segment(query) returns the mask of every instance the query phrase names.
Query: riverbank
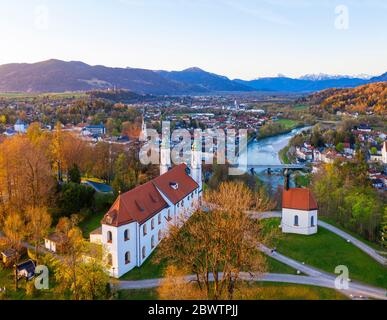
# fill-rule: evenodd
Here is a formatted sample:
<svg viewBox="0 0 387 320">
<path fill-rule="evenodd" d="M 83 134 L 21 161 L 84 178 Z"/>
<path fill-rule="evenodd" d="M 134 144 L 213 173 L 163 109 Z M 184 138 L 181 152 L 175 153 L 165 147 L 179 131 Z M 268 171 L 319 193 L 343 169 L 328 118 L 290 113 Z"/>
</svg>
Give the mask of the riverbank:
<svg viewBox="0 0 387 320">
<path fill-rule="evenodd" d="M 260 131 L 264 131 L 257 135 L 256 140 L 258 141 L 264 139 L 273 137 L 285 134 L 291 133 L 293 130 L 302 128 L 308 126 L 308 125 L 298 122 L 291 120 L 283 119 L 273 124 L 267 126 L 271 126 L 270 128 L 268 127 L 263 126 Z M 286 125 L 282 124 L 286 121 Z"/>
<path fill-rule="evenodd" d="M 281 161 L 282 164 L 290 164 L 291 162 L 288 156 L 288 152 L 290 148 L 291 147 L 287 146 L 285 147 L 279 151 L 279 157 Z"/>
</svg>

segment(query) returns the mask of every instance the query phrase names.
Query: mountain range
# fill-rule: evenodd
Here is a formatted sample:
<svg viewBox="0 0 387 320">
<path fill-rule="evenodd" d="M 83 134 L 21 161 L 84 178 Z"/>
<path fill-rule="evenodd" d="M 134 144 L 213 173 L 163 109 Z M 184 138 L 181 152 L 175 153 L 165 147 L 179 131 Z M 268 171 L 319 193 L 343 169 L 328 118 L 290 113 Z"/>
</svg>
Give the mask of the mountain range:
<svg viewBox="0 0 387 320">
<path fill-rule="evenodd" d="M 349 88 L 364 84 L 383 81 L 387 81 L 387 72 L 380 76 L 367 79 L 360 77 L 315 75 L 309 75 L 296 79 L 283 76 L 261 78 L 249 81 L 237 79 L 233 80 L 223 76 L 208 72 L 198 68 L 191 68 L 180 71 L 151 70 L 135 68 L 113 68 L 99 65 L 93 66 L 77 61 L 66 62 L 59 60 L 53 59 L 30 64 L 26 63 L 13 63 L 0 66 L 0 92 L 50 92 L 81 91 L 112 88 L 124 89 L 143 94 L 166 95 L 209 94 L 220 92 L 243 92 L 260 91 L 294 93 L 305 93 L 317 91 L 329 88 Z"/>
</svg>

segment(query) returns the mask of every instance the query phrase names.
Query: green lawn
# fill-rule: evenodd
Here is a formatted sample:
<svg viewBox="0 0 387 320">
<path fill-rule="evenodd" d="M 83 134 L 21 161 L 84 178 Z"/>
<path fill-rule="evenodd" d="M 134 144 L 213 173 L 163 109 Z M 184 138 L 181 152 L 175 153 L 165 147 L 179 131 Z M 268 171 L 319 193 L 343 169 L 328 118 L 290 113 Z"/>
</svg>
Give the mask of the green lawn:
<svg viewBox="0 0 387 320">
<path fill-rule="evenodd" d="M 342 238 L 334 234 L 323 228 L 319 227 L 317 235 L 307 236 L 292 234 L 286 234 L 279 238 L 276 244 L 277 251 L 289 257 L 326 271 L 330 273 L 334 273 L 335 267 L 339 265 L 344 265 L 348 267 L 350 278 L 383 288 L 387 288 L 387 268 L 378 263 L 359 249 L 347 242 Z M 279 219 L 269 219 L 265 221 L 266 227 L 271 227 L 278 228 L 280 221 Z"/>
<path fill-rule="evenodd" d="M 0 288 L 6 287 L 6 294 L 0 293 L 0 300 L 4 299 L 5 300 L 62 300 L 65 298 L 62 294 L 55 292 L 55 287 L 50 280 L 50 289 L 46 290 L 36 290 L 33 296 L 28 296 L 25 289 L 26 287 L 26 280 L 20 280 L 18 284 L 18 288 L 19 289 L 15 290 L 14 278 L 13 273 L 13 269 L 6 269 L 0 266 Z"/>
<path fill-rule="evenodd" d="M 236 291 L 235 299 L 248 300 L 344 300 L 348 298 L 333 289 L 310 286 L 282 283 L 256 282 L 254 283 L 245 285 Z M 151 289 L 122 290 L 118 292 L 118 300 L 157 300 L 158 296 L 156 287 Z"/>
<path fill-rule="evenodd" d="M 296 110 L 305 110 L 309 108 L 309 106 L 300 104 L 297 105 L 293 108 Z"/>
<path fill-rule="evenodd" d="M 157 250 L 156 248 L 155 250 L 151 255 L 143 264 L 141 267 L 137 267 L 121 277 L 120 280 L 136 280 L 163 278 L 163 273 L 166 266 L 166 262 L 158 263 L 157 263 L 155 258 Z"/>
<path fill-rule="evenodd" d="M 117 299 L 120 300 L 158 300 L 158 298 L 157 289 L 140 289 L 126 290 L 122 290 L 118 291 L 118 295 Z"/>
<path fill-rule="evenodd" d="M 289 274 L 296 274 L 296 270 L 274 259 L 268 256 L 266 258 L 268 266 L 268 272 L 272 273 Z"/>
<path fill-rule="evenodd" d="M 166 269 L 167 262 L 157 263 L 155 257 L 157 250 L 157 248 L 148 259 L 144 263 L 141 267 L 132 270 L 126 274 L 121 277 L 120 280 L 136 280 L 153 279 L 162 278 L 165 267 Z M 267 257 L 268 268 L 268 272 L 277 273 L 296 274 L 296 270 L 271 258 L 272 257 Z"/>
<path fill-rule="evenodd" d="M 87 218 L 80 223 L 79 226 L 81 229 L 85 238 L 89 238 L 90 232 L 94 231 L 96 229 L 101 226 L 101 221 L 105 214 L 105 212 L 101 212 L 93 215 Z"/>
<path fill-rule="evenodd" d="M 361 236 L 343 227 L 331 219 L 320 215 L 319 218 L 321 220 L 330 224 L 343 231 L 344 231 L 349 234 L 373 248 L 378 251 L 384 251 L 387 255 L 387 251 L 378 244 L 367 240 L 365 239 Z"/>
<path fill-rule="evenodd" d="M 280 119 L 275 123 L 278 123 L 284 126 L 285 129 L 292 129 L 296 127 L 299 123 L 299 122 L 294 120 L 288 119 Z"/>
</svg>

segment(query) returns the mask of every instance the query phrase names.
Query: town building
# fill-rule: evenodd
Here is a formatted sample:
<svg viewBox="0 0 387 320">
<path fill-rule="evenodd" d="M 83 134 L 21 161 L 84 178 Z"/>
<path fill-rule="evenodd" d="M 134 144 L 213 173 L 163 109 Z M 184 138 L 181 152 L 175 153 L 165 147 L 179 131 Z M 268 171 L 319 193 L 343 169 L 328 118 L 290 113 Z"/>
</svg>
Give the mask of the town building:
<svg viewBox="0 0 387 320">
<path fill-rule="evenodd" d="M 382 151 L 382 160 L 383 164 L 387 165 L 387 141 L 384 141 Z"/>
<path fill-rule="evenodd" d="M 20 119 L 18 119 L 15 124 L 14 127 L 14 131 L 18 133 L 26 133 L 28 127 L 26 123 Z"/>
<path fill-rule="evenodd" d="M 191 154 L 191 162 L 190 167 L 183 163 L 170 169 L 167 154 L 167 148 L 165 143 L 161 153 L 160 176 L 125 193 L 120 194 L 101 222 L 102 228 L 91 233 L 90 242 L 103 244 L 107 254 L 107 261 L 110 268 L 110 276 L 118 278 L 136 267 L 140 267 L 155 249 L 162 239 L 170 223 L 177 221 L 181 217 L 187 218 L 202 204 L 202 185 L 201 150 L 193 147 Z"/>
<path fill-rule="evenodd" d="M 81 132 L 83 136 L 98 136 L 96 137 L 104 136 L 106 133 L 106 129 L 104 125 L 102 124 L 98 125 L 89 125 L 82 128 Z"/>
</svg>

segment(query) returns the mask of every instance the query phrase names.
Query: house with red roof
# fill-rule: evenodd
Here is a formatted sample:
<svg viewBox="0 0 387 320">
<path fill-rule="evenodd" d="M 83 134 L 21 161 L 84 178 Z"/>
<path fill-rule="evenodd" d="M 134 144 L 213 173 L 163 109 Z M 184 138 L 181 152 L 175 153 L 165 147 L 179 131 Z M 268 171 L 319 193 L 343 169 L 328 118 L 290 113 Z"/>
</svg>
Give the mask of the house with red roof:
<svg viewBox="0 0 387 320">
<path fill-rule="evenodd" d="M 99 243 L 103 245 L 107 253 L 107 258 L 111 276 L 118 278 L 136 267 L 140 267 L 152 253 L 160 242 L 169 224 L 179 217 L 188 218 L 202 203 L 202 184 L 201 151 L 192 150 L 192 158 L 190 167 L 183 163 L 172 168 L 166 167 L 162 160 L 160 167 L 160 176 L 125 193 L 120 194 L 101 222 L 101 227 L 90 234 L 90 242 Z"/>
<path fill-rule="evenodd" d="M 284 188 L 282 202 L 282 220 L 281 222 L 282 232 L 287 233 L 294 233 L 298 234 L 309 235 L 317 233 L 318 213 L 318 205 L 310 189 L 304 188 Z"/>
</svg>

